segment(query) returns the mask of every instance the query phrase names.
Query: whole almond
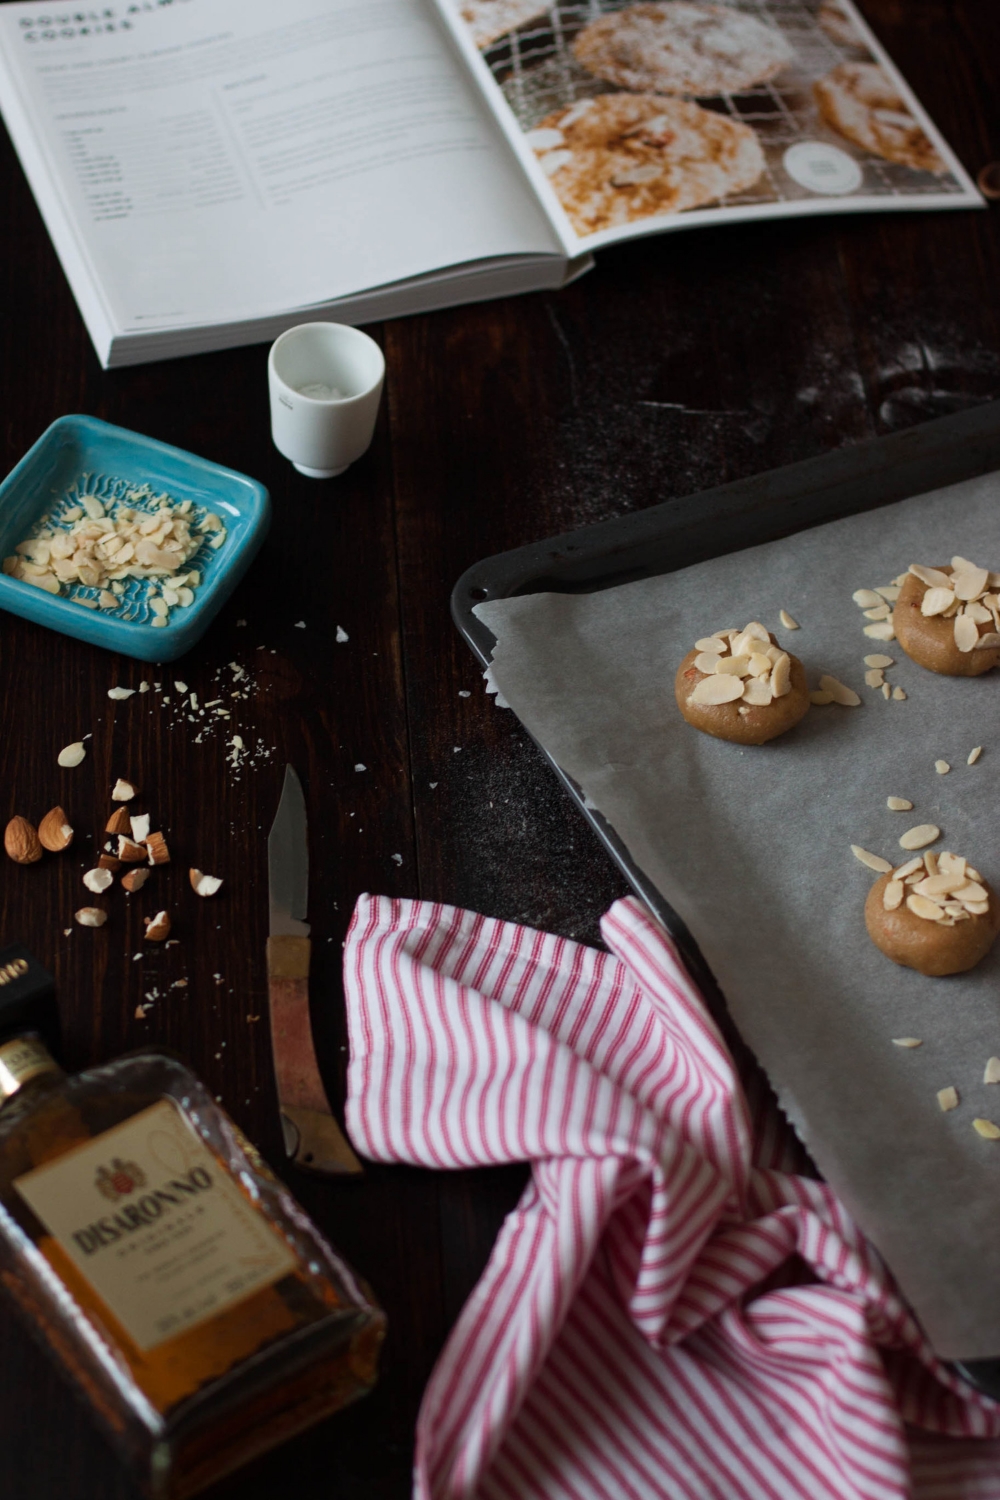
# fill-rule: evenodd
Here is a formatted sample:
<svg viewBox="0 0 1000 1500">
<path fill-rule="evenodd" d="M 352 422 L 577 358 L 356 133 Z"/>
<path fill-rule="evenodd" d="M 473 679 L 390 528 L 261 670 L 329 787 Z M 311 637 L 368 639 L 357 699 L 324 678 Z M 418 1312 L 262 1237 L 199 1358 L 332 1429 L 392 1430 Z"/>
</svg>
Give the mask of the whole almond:
<svg viewBox="0 0 1000 1500">
<path fill-rule="evenodd" d="M 164 941 L 169 935 L 171 925 L 168 913 L 164 910 L 157 913 L 152 919 L 148 918 L 144 919 L 146 924 L 145 939 L 151 941 Z"/>
<path fill-rule="evenodd" d="M 43 847 L 51 852 L 60 852 L 68 847 L 73 840 L 74 832 L 63 809 L 58 806 L 49 811 L 41 820 L 38 830 L 38 838 Z"/>
<path fill-rule="evenodd" d="M 145 883 L 151 873 L 147 867 L 137 867 L 130 870 L 121 877 L 121 886 L 130 894 L 137 892 Z"/>
<path fill-rule="evenodd" d="M 119 807 L 107 822 L 105 832 L 112 835 L 130 834 L 131 825 L 130 815 L 125 807 Z"/>
<path fill-rule="evenodd" d="M 16 816 L 11 819 L 6 828 L 4 836 L 4 846 L 9 858 L 20 864 L 28 864 L 36 862 L 42 858 L 42 848 L 36 829 L 22 816 Z"/>
</svg>

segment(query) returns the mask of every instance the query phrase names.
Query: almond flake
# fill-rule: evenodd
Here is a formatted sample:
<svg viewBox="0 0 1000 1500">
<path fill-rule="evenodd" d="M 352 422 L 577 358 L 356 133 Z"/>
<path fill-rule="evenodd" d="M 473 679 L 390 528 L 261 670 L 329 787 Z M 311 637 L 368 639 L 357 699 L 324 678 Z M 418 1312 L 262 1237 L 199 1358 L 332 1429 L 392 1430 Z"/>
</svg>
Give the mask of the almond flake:
<svg viewBox="0 0 1000 1500">
<path fill-rule="evenodd" d="M 954 641 L 960 652 L 967 653 L 974 649 L 979 638 L 977 624 L 965 614 L 960 614 L 955 617 L 954 626 Z"/>
<path fill-rule="evenodd" d="M 955 602 L 955 595 L 950 588 L 934 587 L 926 591 L 921 602 L 921 613 L 928 618 L 942 613 Z"/>
<path fill-rule="evenodd" d="M 887 620 L 892 612 L 890 606 L 884 602 L 872 608 L 863 611 L 865 618 L 876 621 Z"/>
<path fill-rule="evenodd" d="M 905 811 L 912 810 L 914 804 L 910 801 L 906 799 L 892 796 L 887 797 L 887 809 L 895 811 Z"/>
<path fill-rule="evenodd" d="M 969 754 L 967 758 L 967 765 L 972 766 L 977 762 L 982 752 L 982 746 L 976 746 Z"/>
<path fill-rule="evenodd" d="M 718 653 L 710 651 L 701 651 L 695 657 L 693 665 L 699 672 L 708 675 L 714 674 L 722 658 Z"/>
<path fill-rule="evenodd" d="M 895 603 L 898 599 L 901 590 L 901 586 L 897 584 L 879 587 L 874 591 L 890 603 Z"/>
<path fill-rule="evenodd" d="M 867 667 L 872 668 L 887 668 L 895 664 L 893 659 L 883 654 L 872 654 L 864 657 L 864 662 Z"/>
<path fill-rule="evenodd" d="M 944 915 L 943 908 L 935 902 L 924 896 L 911 892 L 906 899 L 907 908 L 917 916 L 925 920 L 940 922 Z"/>
<path fill-rule="evenodd" d="M 938 587 L 951 588 L 952 581 L 951 576 L 937 569 L 915 564 L 911 564 L 908 571 L 929 587 Z"/>
<path fill-rule="evenodd" d="M 824 674 L 820 679 L 820 688 L 830 693 L 833 701 L 842 706 L 858 706 L 861 702 L 859 695 L 854 691 L 828 674 Z"/>
<path fill-rule="evenodd" d="M 789 630 L 796 630 L 800 628 L 798 624 L 790 614 L 786 610 L 782 609 L 779 613 L 779 619 L 783 627 Z"/>
<path fill-rule="evenodd" d="M 770 682 L 762 678 L 750 678 L 744 685 L 743 698 L 745 703 L 752 706 L 766 707 L 771 703 L 774 696 Z"/>
<path fill-rule="evenodd" d="M 970 881 L 966 884 L 964 875 L 963 880 L 956 888 L 956 899 L 966 902 L 972 902 L 979 903 L 988 901 L 988 893 L 985 887 L 978 882 Z"/>
<path fill-rule="evenodd" d="M 971 565 L 967 565 L 960 569 L 956 568 L 956 572 L 953 580 L 954 591 L 957 598 L 968 601 L 976 600 L 987 589 L 989 578 L 988 570 Z"/>
<path fill-rule="evenodd" d="M 696 704 L 714 706 L 742 698 L 744 687 L 741 677 L 730 675 L 713 675 L 705 677 L 699 681 L 690 695 L 689 701 Z"/>
<path fill-rule="evenodd" d="M 959 1097 L 956 1089 L 952 1086 L 948 1086 L 938 1091 L 936 1096 L 940 1108 L 942 1112 L 948 1112 L 955 1109 L 958 1105 L 959 1101 Z"/>
<path fill-rule="evenodd" d="M 899 839 L 899 845 L 904 849 L 912 851 L 933 843 L 940 837 L 940 829 L 934 825 L 924 824 L 915 826 L 905 832 Z"/>
<path fill-rule="evenodd" d="M 942 759 L 935 760 L 935 770 L 937 774 L 942 775 L 947 774 L 951 768 L 949 763 Z"/>
<path fill-rule="evenodd" d="M 810 691 L 809 696 L 811 703 L 818 706 L 824 706 L 830 704 L 834 701 L 832 694 L 824 690 L 817 689 Z"/>
<path fill-rule="evenodd" d="M 991 1056 L 986 1063 L 983 1080 L 984 1084 L 1000 1084 L 1000 1057 L 995 1056 Z"/>
<path fill-rule="evenodd" d="M 880 873 L 889 873 L 892 868 L 891 864 L 883 858 L 867 851 L 862 847 L 852 843 L 851 851 L 860 862 L 869 868 Z"/>
<path fill-rule="evenodd" d="M 727 642 L 716 635 L 700 638 L 695 643 L 695 649 L 699 652 L 707 652 L 722 655 L 727 649 Z"/>
<path fill-rule="evenodd" d="M 716 675 L 730 675 L 740 677 L 748 677 L 750 670 L 750 658 L 748 654 L 741 653 L 720 658 L 715 669 Z"/>
<path fill-rule="evenodd" d="M 66 768 L 73 768 L 81 764 L 85 757 L 86 751 L 83 742 L 74 742 L 60 751 L 57 759 L 60 766 Z"/>
<path fill-rule="evenodd" d="M 1000 633 L 994 630 L 984 633 L 977 641 L 974 649 L 994 649 L 1000 645 Z"/>
<path fill-rule="evenodd" d="M 917 856 L 896 869 L 894 872 L 894 879 L 903 880 L 912 875 L 919 869 L 923 868 L 924 862 L 922 858 Z"/>
<path fill-rule="evenodd" d="M 895 910 L 901 905 L 905 892 L 904 882 L 897 880 L 890 880 L 885 887 L 883 894 L 883 906 L 885 910 Z"/>
<path fill-rule="evenodd" d="M 897 686 L 892 690 L 892 698 L 896 701 L 904 701 L 908 698 L 906 692 L 901 687 Z"/>
<path fill-rule="evenodd" d="M 885 701 L 889 701 L 891 696 L 890 684 L 884 682 L 881 686 L 881 693 Z"/>
<path fill-rule="evenodd" d="M 791 665 L 788 653 L 782 653 L 774 662 L 771 674 L 771 686 L 773 694 L 776 698 L 784 696 L 791 690 L 790 675 Z M 827 683 L 821 681 L 821 685 L 831 691 Z"/>
<path fill-rule="evenodd" d="M 872 590 L 863 588 L 854 592 L 852 596 L 853 601 L 861 608 L 864 609 L 877 606 L 883 602 L 881 596 Z"/>
<path fill-rule="evenodd" d="M 972 1124 L 975 1131 L 984 1139 L 996 1140 L 1000 1139 L 1000 1128 L 992 1121 L 983 1117 L 978 1117 L 973 1120 Z"/>
<path fill-rule="evenodd" d="M 912 1049 L 922 1045 L 922 1040 L 911 1037 L 892 1038 L 893 1045 L 906 1049 Z"/>
<path fill-rule="evenodd" d="M 756 677 L 767 677 L 771 671 L 773 663 L 771 658 L 761 653 L 751 652 L 750 659 L 750 675 Z"/>
<path fill-rule="evenodd" d="M 863 633 L 872 639 L 888 642 L 895 639 L 895 631 L 890 619 L 865 626 Z"/>
<path fill-rule="evenodd" d="M 872 688 L 882 688 L 884 681 L 884 674 L 882 669 L 873 668 L 865 671 L 865 681 L 866 685 Z"/>
<path fill-rule="evenodd" d="M 979 902 L 965 901 L 964 904 L 965 910 L 972 916 L 985 915 L 989 909 L 989 905 L 988 901 Z"/>
</svg>

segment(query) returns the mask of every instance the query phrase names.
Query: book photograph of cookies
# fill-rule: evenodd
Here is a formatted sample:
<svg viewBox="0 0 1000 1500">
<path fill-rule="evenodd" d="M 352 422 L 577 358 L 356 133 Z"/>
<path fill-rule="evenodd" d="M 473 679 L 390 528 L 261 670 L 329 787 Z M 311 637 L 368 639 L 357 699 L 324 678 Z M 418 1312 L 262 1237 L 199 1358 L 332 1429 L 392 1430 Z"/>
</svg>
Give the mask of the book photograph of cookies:
<svg viewBox="0 0 1000 1500">
<path fill-rule="evenodd" d="M 588 248 L 639 233 L 702 223 L 720 215 L 749 218 L 835 208 L 960 207 L 971 189 L 966 177 L 850 0 L 784 0 L 780 7 L 753 0 L 530 0 L 446 0 L 477 50 L 484 83 L 490 79 L 503 99 L 499 113 L 506 130 L 537 168 L 536 184 L 553 214 L 562 214 L 567 241 Z"/>
</svg>

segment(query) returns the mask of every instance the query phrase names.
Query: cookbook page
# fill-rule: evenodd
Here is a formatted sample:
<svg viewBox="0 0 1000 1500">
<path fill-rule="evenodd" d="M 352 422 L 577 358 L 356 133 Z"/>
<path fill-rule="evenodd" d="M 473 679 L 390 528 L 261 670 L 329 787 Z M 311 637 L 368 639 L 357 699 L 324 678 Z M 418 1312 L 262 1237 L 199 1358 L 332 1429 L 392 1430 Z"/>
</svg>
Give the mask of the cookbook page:
<svg viewBox="0 0 1000 1500">
<path fill-rule="evenodd" d="M 837 212 L 983 206 L 971 180 L 849 0 L 638 0 L 435 0 L 570 254 L 645 234 L 711 222 Z"/>
<path fill-rule="evenodd" d="M 173 4 L 123 3 L 73 10 L 34 1 L 0 6 L 0 105 L 81 307 L 99 302 L 108 326 L 126 332 L 266 316 L 488 257 L 563 253 L 558 241 L 427 0 L 237 0 L 173 0 Z"/>
</svg>

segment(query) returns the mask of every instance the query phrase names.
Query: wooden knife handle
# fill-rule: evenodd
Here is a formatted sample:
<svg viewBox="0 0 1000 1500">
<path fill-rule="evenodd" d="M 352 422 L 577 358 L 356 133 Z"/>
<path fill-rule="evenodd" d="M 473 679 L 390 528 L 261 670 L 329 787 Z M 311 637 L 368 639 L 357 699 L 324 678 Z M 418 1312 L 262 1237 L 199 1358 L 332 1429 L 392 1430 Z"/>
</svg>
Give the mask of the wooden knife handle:
<svg viewBox="0 0 1000 1500">
<path fill-rule="evenodd" d="M 283 1133 L 287 1154 L 297 1165 L 308 1170 L 341 1175 L 362 1173 L 361 1164 L 334 1120 L 318 1068 L 310 1023 L 308 983 L 311 947 L 309 938 L 293 935 L 270 936 L 266 945 L 272 1046 Z"/>
</svg>

